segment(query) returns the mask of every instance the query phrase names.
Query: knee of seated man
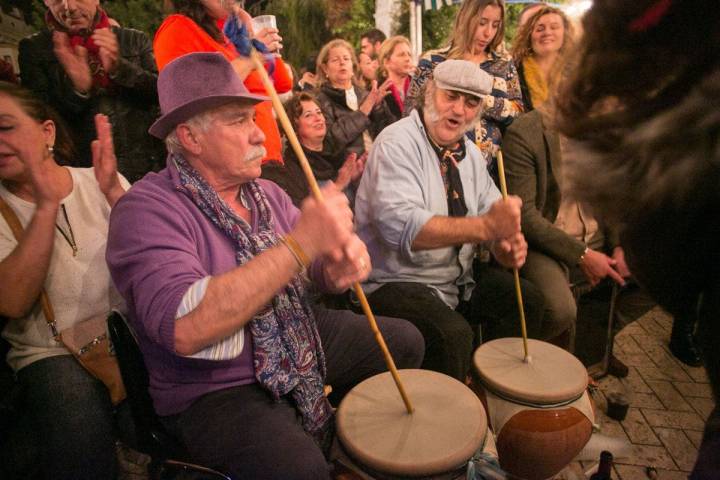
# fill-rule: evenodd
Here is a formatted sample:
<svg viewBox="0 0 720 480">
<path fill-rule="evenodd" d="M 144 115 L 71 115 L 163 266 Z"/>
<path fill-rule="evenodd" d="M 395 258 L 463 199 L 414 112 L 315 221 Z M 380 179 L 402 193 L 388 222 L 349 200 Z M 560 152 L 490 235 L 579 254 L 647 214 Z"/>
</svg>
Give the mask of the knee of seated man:
<svg viewBox="0 0 720 480">
<path fill-rule="evenodd" d="M 471 352 L 473 344 L 474 334 L 472 327 L 461 315 L 457 314 L 457 318 L 452 321 L 446 322 L 438 330 L 439 336 L 444 348 L 461 349 L 465 351 Z"/>
<path fill-rule="evenodd" d="M 425 341 L 420 331 L 411 322 L 402 319 L 386 317 L 382 319 L 382 325 L 381 329 L 398 368 L 419 368 L 424 358 L 425 346 Z"/>
<path fill-rule="evenodd" d="M 570 296 L 570 299 L 560 298 L 545 298 L 545 314 L 542 320 L 542 326 L 543 336 L 547 338 L 553 338 L 574 327 L 577 320 L 577 307 L 575 301 Z"/>
</svg>

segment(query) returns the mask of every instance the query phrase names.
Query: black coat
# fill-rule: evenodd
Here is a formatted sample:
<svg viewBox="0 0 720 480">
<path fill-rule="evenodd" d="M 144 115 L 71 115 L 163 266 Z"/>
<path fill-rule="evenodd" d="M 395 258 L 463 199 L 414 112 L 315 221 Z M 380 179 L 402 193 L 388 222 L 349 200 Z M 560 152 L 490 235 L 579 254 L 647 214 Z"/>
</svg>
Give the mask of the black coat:
<svg viewBox="0 0 720 480">
<path fill-rule="evenodd" d="M 93 90 L 85 97 L 78 94 L 74 89 L 72 83 L 53 52 L 52 33 L 45 29 L 22 40 L 19 45 L 19 60 L 22 84 L 55 109 L 64 121 L 70 132 L 78 154 L 77 161 L 72 165 L 84 167 L 91 165 L 90 142 L 96 138 L 94 115 L 100 113 L 107 115 L 113 127 L 113 137 L 119 171 L 132 182 L 138 180 L 147 172 L 160 169 L 164 165 L 165 151 L 163 143 L 147 134 L 148 128 L 159 115 L 157 91 L 157 69 L 150 40 L 144 33 L 133 29 L 112 27 L 117 37 L 120 51 L 118 69 L 111 78 L 112 85 L 108 89 Z"/>
<path fill-rule="evenodd" d="M 353 152 L 359 155 L 365 152 L 363 133 L 367 129 L 373 139 L 379 134 L 381 130 L 392 122 L 394 118 L 387 109 L 385 102 L 380 103 L 377 107 L 372 110 L 369 116 L 359 111 L 353 111 L 347 105 L 345 98 L 345 90 L 334 88 L 328 84 L 324 84 L 320 88 L 317 98 L 326 120 L 328 131 L 326 138 L 326 148 L 331 154 L 333 161 L 338 162 L 334 167 L 339 168 L 348 154 Z M 358 105 L 361 105 L 369 93 L 360 87 L 354 86 L 355 92 L 358 98 Z"/>
</svg>

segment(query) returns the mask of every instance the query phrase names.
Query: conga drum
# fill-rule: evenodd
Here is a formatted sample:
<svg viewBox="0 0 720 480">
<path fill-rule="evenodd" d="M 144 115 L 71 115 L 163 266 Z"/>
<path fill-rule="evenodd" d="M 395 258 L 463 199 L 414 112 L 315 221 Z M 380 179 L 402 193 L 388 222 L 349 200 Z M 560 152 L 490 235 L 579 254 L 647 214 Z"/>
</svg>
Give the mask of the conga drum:
<svg viewBox="0 0 720 480">
<path fill-rule="evenodd" d="M 421 477 L 428 478 L 454 478 L 466 469 L 468 461 L 484 444 L 487 433 L 487 418 L 482 404 L 475 393 L 462 383 L 448 376 L 436 372 L 416 369 L 399 370 L 402 382 L 414 408 L 412 415 L 408 413 L 389 371 L 375 376 L 360 383 L 346 395 L 336 411 L 337 434 L 343 448 L 355 464 L 365 473 L 375 478 L 386 479 Z"/>
<path fill-rule="evenodd" d="M 486 408 L 489 423 L 495 433 L 500 464 L 510 474 L 529 480 L 537 480 L 550 478 L 568 465 L 587 443 L 591 435 L 594 416 L 592 405 L 587 392 L 588 377 L 586 369 L 578 359 L 567 351 L 545 342 L 528 339 L 529 361 L 525 361 L 521 338 L 502 338 L 481 345 L 474 354 L 474 385 Z"/>
</svg>

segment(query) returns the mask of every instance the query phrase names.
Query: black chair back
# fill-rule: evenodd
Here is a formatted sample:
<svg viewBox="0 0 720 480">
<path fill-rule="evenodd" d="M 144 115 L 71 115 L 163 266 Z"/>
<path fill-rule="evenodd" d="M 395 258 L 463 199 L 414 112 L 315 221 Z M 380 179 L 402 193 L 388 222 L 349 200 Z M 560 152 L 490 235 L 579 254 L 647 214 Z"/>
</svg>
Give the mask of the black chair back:
<svg viewBox="0 0 720 480">
<path fill-rule="evenodd" d="M 174 478 L 179 473 L 184 473 L 186 478 L 188 472 L 192 472 L 192 478 L 232 480 L 227 476 L 214 470 L 184 461 L 188 456 L 185 450 L 175 438 L 165 429 L 156 413 L 148 390 L 149 376 L 142 354 L 134 334 L 124 318 L 119 312 L 113 311 L 108 318 L 108 326 L 110 335 L 118 361 L 122 378 L 125 385 L 137 436 L 138 449 L 152 458 L 150 469 L 153 478 Z"/>
</svg>

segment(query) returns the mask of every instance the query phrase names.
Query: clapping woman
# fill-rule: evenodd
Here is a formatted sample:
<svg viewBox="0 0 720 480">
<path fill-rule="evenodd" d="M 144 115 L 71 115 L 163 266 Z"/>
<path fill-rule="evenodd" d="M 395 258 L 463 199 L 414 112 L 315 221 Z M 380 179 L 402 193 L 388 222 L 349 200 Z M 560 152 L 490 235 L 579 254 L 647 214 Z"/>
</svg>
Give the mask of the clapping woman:
<svg viewBox="0 0 720 480">
<path fill-rule="evenodd" d="M 129 185 L 117 172 L 109 122 L 105 116 L 96 116 L 98 138 L 92 145 L 94 168 L 70 168 L 61 165 L 71 160 L 72 151 L 67 135 L 48 108 L 23 88 L 0 81 L 0 199 L 14 212 L 24 229 L 21 241 L 16 240 L 5 217 L 0 217 L 0 314 L 9 318 L 1 335 L 12 345 L 6 359 L 15 372 L 23 394 L 30 424 L 21 427 L 31 434 L 39 452 L 37 459 L 43 478 L 64 479 L 114 479 L 117 473 L 113 408 L 106 386 L 88 373 L 61 343 L 56 342 L 37 299 L 42 288 L 46 289 L 60 331 L 92 317 L 105 314 L 122 303 L 114 288 L 104 260 L 110 210 Z"/>
<path fill-rule="evenodd" d="M 389 92 L 389 80 L 379 86 L 373 81 L 369 92 L 354 83 L 357 62 L 354 51 L 349 43 L 341 39 L 329 41 L 320 51 L 317 61 L 317 69 L 319 88 L 317 99 L 329 127 L 326 139 L 334 157 L 337 161 L 336 168 L 340 167 L 348 153 L 355 153 L 359 156 L 368 151 L 372 143 L 372 139 L 389 123 L 390 119 L 384 103 L 384 97 Z"/>
</svg>

